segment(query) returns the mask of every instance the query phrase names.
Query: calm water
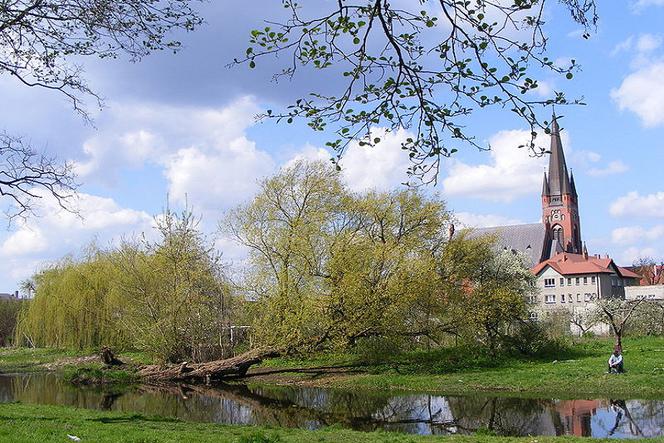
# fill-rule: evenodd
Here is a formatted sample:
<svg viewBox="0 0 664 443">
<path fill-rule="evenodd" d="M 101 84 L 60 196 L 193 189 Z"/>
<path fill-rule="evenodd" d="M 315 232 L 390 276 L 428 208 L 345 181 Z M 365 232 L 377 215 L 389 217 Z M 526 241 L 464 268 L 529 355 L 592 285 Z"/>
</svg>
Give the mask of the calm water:
<svg viewBox="0 0 664 443">
<path fill-rule="evenodd" d="M 337 390 L 331 389 L 241 385 L 237 384 L 211 387 L 182 385 L 159 386 L 142 386 L 122 392 L 105 391 L 99 388 L 76 387 L 51 374 L 0 376 L 0 402 L 19 401 L 30 403 L 57 404 L 84 408 L 131 412 L 196 421 L 232 424 L 256 424 L 314 429 L 335 424 L 364 431 L 380 429 L 419 434 L 469 434 L 481 429 L 489 429 L 500 435 L 520 436 L 529 435 L 569 435 L 627 438 L 664 436 L 664 401 L 640 400 L 573 400 L 502 398 L 477 396 L 396 395 L 382 392 Z"/>
</svg>

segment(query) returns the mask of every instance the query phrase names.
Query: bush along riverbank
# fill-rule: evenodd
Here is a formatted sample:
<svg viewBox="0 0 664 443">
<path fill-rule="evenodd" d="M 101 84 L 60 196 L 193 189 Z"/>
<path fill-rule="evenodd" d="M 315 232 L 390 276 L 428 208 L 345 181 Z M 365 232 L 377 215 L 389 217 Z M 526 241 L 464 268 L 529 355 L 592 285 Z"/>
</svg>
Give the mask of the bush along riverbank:
<svg viewBox="0 0 664 443">
<path fill-rule="evenodd" d="M 567 437 L 534 437 L 516 438 L 498 437 L 481 433 L 465 436 L 453 436 L 449 437 L 409 435 L 385 432 L 360 432 L 331 427 L 315 431 L 299 429 L 275 428 L 256 426 L 230 426 L 185 422 L 157 417 L 69 408 L 58 406 L 43 406 L 13 403 L 0 405 L 0 442 L 22 443 L 43 442 L 59 442 L 73 440 L 103 442 L 150 442 L 154 443 L 187 441 L 225 443 L 308 443 L 313 441 L 325 443 L 385 442 L 404 443 L 446 442 L 453 443 L 517 443 L 521 442 L 556 443 L 587 443 L 587 438 Z M 664 442 L 664 438 L 640 440 L 644 442 Z M 609 439 L 594 439 L 593 443 L 609 443 Z"/>
</svg>

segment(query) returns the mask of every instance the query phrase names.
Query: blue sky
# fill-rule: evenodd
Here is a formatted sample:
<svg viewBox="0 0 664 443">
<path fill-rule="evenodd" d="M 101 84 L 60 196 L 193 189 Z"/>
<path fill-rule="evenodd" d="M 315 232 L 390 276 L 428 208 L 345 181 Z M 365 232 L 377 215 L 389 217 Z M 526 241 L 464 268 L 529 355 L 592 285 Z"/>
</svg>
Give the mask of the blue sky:
<svg viewBox="0 0 664 443">
<path fill-rule="evenodd" d="M 278 125 L 273 122 L 256 123 L 253 115 L 268 108 L 278 109 L 304 93 L 321 87 L 320 77 L 303 75 L 290 82 L 274 83 L 270 80 L 280 61 L 265 61 L 252 71 L 243 66 L 230 69 L 225 66 L 246 48 L 248 32 L 264 18 L 281 12 L 280 2 L 246 2 L 214 1 L 202 6 L 207 24 L 197 32 L 181 36 L 185 47 L 179 54 L 155 54 L 134 65 L 124 60 L 84 61 L 88 82 L 107 100 L 101 112 L 93 108 L 94 126 L 85 123 L 60 95 L 23 87 L 6 77 L 0 77 L 0 130 L 25 136 L 34 145 L 76 163 L 81 185 L 79 203 L 83 220 L 58 210 L 48 199 L 42 203 L 41 216 L 15 223 L 0 233 L 0 292 L 9 291 L 40 267 L 68 253 L 75 253 L 94 239 L 103 246 L 124 237 L 152 229 L 152 217 L 164 208 L 167 196 L 174 207 L 187 201 L 204 217 L 204 228 L 211 233 L 224 211 L 252 197 L 257 181 L 297 157 L 329 158 L 323 149 L 326 138 L 300 125 Z M 560 109 L 568 165 L 574 172 L 580 199 L 582 235 L 592 253 L 609 254 L 623 265 L 642 255 L 664 259 L 664 35 L 664 0 L 599 1 L 599 29 L 586 41 L 555 1 L 547 12 L 550 58 L 577 60 L 583 68 L 572 81 L 545 76 L 542 91 L 565 89 L 570 97 L 584 96 L 587 105 Z M 539 221 L 541 180 L 546 158 L 532 158 L 517 149 L 525 129 L 509 112 L 487 112 L 473 119 L 473 131 L 480 141 L 491 143 L 491 153 L 463 149 L 442 165 L 438 185 L 434 188 L 464 224 L 480 226 Z M 403 180 L 408 161 L 398 146 L 406 131 L 387 135 L 377 149 L 352 147 L 344 160 L 344 178 L 354 190 L 395 187 Z M 243 251 L 221 236 L 216 242 L 228 260 L 241 260 Z"/>
</svg>

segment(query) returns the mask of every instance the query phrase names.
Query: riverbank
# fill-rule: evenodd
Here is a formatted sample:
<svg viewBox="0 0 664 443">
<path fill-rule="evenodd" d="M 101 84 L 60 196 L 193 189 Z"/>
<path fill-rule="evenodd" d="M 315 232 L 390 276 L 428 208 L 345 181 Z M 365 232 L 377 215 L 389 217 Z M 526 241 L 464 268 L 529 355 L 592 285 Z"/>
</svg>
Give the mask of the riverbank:
<svg viewBox="0 0 664 443">
<path fill-rule="evenodd" d="M 58 442 L 69 441 L 68 435 L 79 437 L 81 441 L 108 442 L 176 442 L 181 441 L 247 443 L 302 443 L 314 441 L 325 443 L 377 442 L 410 442 L 415 443 L 434 442 L 457 443 L 506 443 L 510 442 L 569 443 L 588 442 L 587 438 L 565 437 L 542 437 L 508 438 L 477 434 L 468 436 L 439 437 L 410 435 L 382 432 L 360 432 L 331 427 L 316 431 L 297 429 L 237 426 L 194 423 L 140 415 L 105 412 L 56 406 L 47 406 L 12 403 L 0 405 L 0 442 L 25 443 L 37 441 L 44 442 Z M 664 442 L 664 438 L 640 440 L 646 442 Z M 593 443 L 613 441 L 596 439 Z"/>
<path fill-rule="evenodd" d="M 627 398 L 664 399 L 664 337 L 625 338 L 624 347 L 627 373 L 623 375 L 606 374 L 606 361 L 613 347 L 611 339 L 586 339 L 576 342 L 568 349 L 544 357 L 527 359 L 505 356 L 494 358 L 468 350 L 457 348 L 383 355 L 379 357 L 354 354 L 323 354 L 298 358 L 280 358 L 268 360 L 261 365 L 250 370 L 247 382 L 351 389 L 355 388 L 427 392 L 452 395 L 477 392 L 494 393 L 502 396 L 543 397 L 564 399 L 581 398 Z M 52 371 L 61 372 L 69 379 L 84 383 L 124 383 L 137 381 L 135 369 L 141 364 L 151 363 L 144 355 L 133 353 L 120 353 L 119 358 L 131 364 L 123 369 L 107 370 L 91 353 L 43 349 L 19 349 L 0 350 L 0 373 Z"/>
<path fill-rule="evenodd" d="M 606 374 L 606 363 L 613 347 L 613 340 L 600 338 L 579 340 L 566 352 L 541 358 L 529 359 L 510 357 L 491 358 L 475 355 L 459 355 L 467 351 L 456 349 L 431 352 L 413 352 L 386 356 L 382 362 L 373 362 L 354 355 L 325 355 L 304 359 L 271 359 L 250 372 L 252 380 L 257 382 L 343 388 L 362 388 L 440 393 L 449 395 L 481 392 L 532 397 L 575 398 L 664 398 L 664 337 L 626 338 L 623 343 L 627 374 Z"/>
</svg>

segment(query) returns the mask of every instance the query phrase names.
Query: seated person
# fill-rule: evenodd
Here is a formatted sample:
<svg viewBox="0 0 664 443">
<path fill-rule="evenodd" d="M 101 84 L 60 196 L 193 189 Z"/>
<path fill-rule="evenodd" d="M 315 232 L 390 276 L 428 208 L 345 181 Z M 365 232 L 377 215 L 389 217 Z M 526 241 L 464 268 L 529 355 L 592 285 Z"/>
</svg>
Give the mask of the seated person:
<svg viewBox="0 0 664 443">
<path fill-rule="evenodd" d="M 619 349 L 615 349 L 613 353 L 610 357 L 608 361 L 608 373 L 624 373 L 623 362 L 623 358 Z"/>
</svg>

